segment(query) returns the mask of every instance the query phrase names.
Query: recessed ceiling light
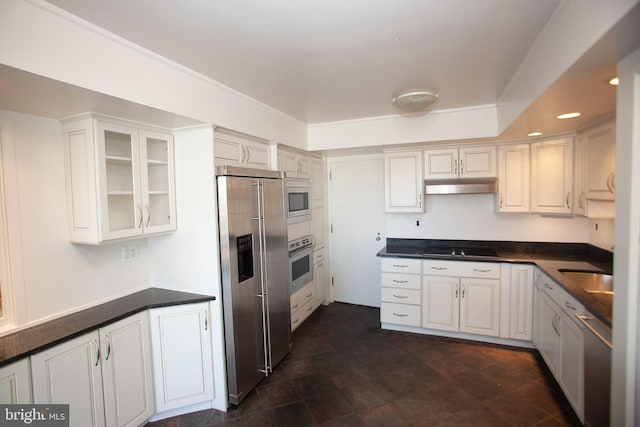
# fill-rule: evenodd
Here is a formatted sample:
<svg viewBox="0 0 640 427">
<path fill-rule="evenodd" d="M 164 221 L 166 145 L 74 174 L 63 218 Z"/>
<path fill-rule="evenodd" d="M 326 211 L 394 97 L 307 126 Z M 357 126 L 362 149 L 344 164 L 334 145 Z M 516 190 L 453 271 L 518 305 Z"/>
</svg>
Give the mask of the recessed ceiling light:
<svg viewBox="0 0 640 427">
<path fill-rule="evenodd" d="M 608 81 L 608 82 L 610 85 L 615 86 L 619 85 L 619 78 L 616 76 Z"/>
<path fill-rule="evenodd" d="M 536 136 L 540 136 L 544 133 L 537 131 L 533 132 L 531 132 L 527 134 L 527 136 L 532 137 Z"/>
<path fill-rule="evenodd" d="M 557 119 L 566 119 L 573 118 L 581 116 L 581 113 L 579 112 L 570 112 L 572 113 L 567 113 L 561 114 L 556 116 Z"/>
</svg>

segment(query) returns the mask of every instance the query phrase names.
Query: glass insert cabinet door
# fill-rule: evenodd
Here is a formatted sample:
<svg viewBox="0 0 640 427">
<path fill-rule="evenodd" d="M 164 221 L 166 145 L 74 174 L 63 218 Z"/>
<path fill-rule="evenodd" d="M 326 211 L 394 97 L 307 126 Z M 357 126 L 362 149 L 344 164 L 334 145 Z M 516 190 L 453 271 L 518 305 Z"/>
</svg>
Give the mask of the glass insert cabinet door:
<svg viewBox="0 0 640 427">
<path fill-rule="evenodd" d="M 144 234 L 175 230 L 174 178 L 173 173 L 173 135 L 148 131 L 106 122 L 99 122 L 97 127 L 99 155 L 101 159 L 101 204 L 100 211 L 102 218 L 101 234 L 103 240 L 131 237 Z"/>
</svg>

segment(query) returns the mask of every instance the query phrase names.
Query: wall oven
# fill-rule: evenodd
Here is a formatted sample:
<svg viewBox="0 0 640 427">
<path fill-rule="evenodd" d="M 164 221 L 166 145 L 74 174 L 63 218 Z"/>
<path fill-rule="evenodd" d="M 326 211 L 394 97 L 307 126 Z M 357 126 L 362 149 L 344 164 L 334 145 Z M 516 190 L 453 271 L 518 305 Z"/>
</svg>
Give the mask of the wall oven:
<svg viewBox="0 0 640 427">
<path fill-rule="evenodd" d="M 313 252 L 312 248 L 313 240 L 311 235 L 309 235 L 289 242 L 289 276 L 290 294 L 294 293 L 313 280 Z"/>
<path fill-rule="evenodd" d="M 310 180 L 294 179 L 286 179 L 285 184 L 285 201 L 287 213 L 287 223 L 297 223 L 311 220 L 311 209 L 310 205 L 311 201 L 310 194 Z"/>
</svg>

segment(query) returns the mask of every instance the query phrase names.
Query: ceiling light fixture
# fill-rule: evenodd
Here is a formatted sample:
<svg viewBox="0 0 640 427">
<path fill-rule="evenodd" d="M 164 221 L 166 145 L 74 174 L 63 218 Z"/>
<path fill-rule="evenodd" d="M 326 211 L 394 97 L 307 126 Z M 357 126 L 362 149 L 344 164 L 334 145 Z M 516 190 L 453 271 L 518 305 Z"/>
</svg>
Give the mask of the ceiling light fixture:
<svg viewBox="0 0 640 427">
<path fill-rule="evenodd" d="M 561 114 L 556 116 L 557 119 L 566 119 L 573 118 L 581 116 L 581 113 L 579 112 L 570 112 L 572 113 L 567 113 Z"/>
<path fill-rule="evenodd" d="M 532 137 L 536 136 L 540 136 L 544 134 L 543 133 L 539 131 L 533 131 L 535 132 L 531 132 L 527 134 L 527 136 Z"/>
<path fill-rule="evenodd" d="M 403 110 L 413 112 L 422 111 L 428 108 L 431 104 L 437 100 L 439 94 L 434 90 L 417 90 L 413 91 L 410 91 L 398 94 L 393 98 L 392 102 L 394 106 Z"/>
<path fill-rule="evenodd" d="M 613 86 L 618 86 L 619 84 L 619 78 L 616 76 L 609 80 L 608 83 Z"/>
</svg>

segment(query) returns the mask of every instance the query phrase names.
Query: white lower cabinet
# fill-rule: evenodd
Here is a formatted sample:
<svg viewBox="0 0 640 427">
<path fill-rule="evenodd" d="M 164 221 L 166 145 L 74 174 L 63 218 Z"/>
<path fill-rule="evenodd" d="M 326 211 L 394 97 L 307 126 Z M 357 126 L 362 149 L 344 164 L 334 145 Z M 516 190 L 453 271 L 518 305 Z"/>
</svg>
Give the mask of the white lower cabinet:
<svg viewBox="0 0 640 427">
<path fill-rule="evenodd" d="M 149 351 L 149 337 L 147 313 L 143 312 L 114 323 L 106 327 L 65 342 L 31 357 L 34 404 L 70 404 L 70 426 L 135 426 L 143 424 L 153 413 L 151 363 Z"/>
<path fill-rule="evenodd" d="M 101 346 L 102 361 L 103 387 L 105 403 L 106 426 L 137 426 L 142 424 L 155 412 L 154 394 L 148 312 L 146 311 L 100 329 L 101 345 L 106 345 L 106 350 Z"/>
<path fill-rule="evenodd" d="M 0 368 L 0 404 L 25 404 L 32 403 L 31 380 L 29 359 L 25 358 L 16 362 L 14 362 Z"/>
<path fill-rule="evenodd" d="M 584 314 L 584 307 L 545 275 L 541 274 L 536 283 L 536 297 L 535 314 L 534 343 L 581 421 L 583 420 L 584 408 L 584 375 L 583 330 L 575 319 L 575 314 Z"/>
<path fill-rule="evenodd" d="M 212 354 L 209 313 L 209 302 L 198 303 L 150 309 L 151 340 L 153 359 L 153 370 L 155 383 L 156 411 L 162 412 L 212 400 L 214 399 Z"/>
<path fill-rule="evenodd" d="M 500 263 L 485 263 L 427 260 L 423 262 L 423 273 L 429 273 L 422 277 L 423 298 L 422 303 L 422 327 L 450 331 L 457 331 L 492 336 L 499 336 L 500 300 Z"/>
<path fill-rule="evenodd" d="M 291 331 L 295 330 L 314 310 L 314 282 L 313 282 L 306 285 L 291 295 L 290 299 L 291 321 Z"/>
<path fill-rule="evenodd" d="M 380 317 L 381 323 L 418 327 L 421 327 L 421 290 L 420 279 L 421 265 L 418 259 L 384 258 L 381 263 L 381 294 Z"/>
<path fill-rule="evenodd" d="M 314 298 L 313 306 L 315 310 L 326 301 L 326 271 L 325 252 L 324 247 L 318 250 L 315 250 L 313 254 L 313 279 L 314 291 L 313 300 Z"/>
<path fill-rule="evenodd" d="M 509 338 L 524 340 L 532 340 L 533 303 L 533 271 L 534 267 L 531 265 L 512 264 L 510 268 L 509 299 Z"/>
</svg>

